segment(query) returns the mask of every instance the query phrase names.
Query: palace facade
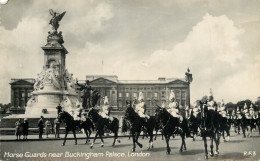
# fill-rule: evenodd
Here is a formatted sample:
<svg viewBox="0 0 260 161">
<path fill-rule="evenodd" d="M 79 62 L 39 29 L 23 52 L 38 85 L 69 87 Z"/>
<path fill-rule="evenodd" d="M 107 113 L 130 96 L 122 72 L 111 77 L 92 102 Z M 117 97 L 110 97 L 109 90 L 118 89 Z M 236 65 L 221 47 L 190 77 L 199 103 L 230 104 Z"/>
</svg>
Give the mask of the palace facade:
<svg viewBox="0 0 260 161">
<path fill-rule="evenodd" d="M 147 108 L 147 114 L 152 115 L 155 113 L 156 105 L 152 103 L 152 99 L 157 105 L 161 106 L 164 102 L 167 107 L 169 102 L 168 98 L 171 90 L 173 90 L 175 94 L 176 100 L 179 104 L 179 108 L 183 109 L 190 106 L 190 84 L 183 78 L 167 78 L 161 77 L 156 80 L 119 80 L 116 75 L 88 75 L 85 79 L 90 81 L 90 85 L 101 94 L 101 98 L 107 96 L 110 104 L 114 111 L 121 111 L 126 109 L 126 101 L 134 101 L 138 99 L 139 92 L 143 92 Z M 35 81 L 34 79 L 11 79 L 11 103 L 12 107 L 25 107 L 31 95 Z M 98 106 L 103 105 L 103 99 L 99 100 Z M 84 84 L 85 80 L 80 80 L 78 84 Z M 78 91 L 79 99 L 83 93 Z"/>
<path fill-rule="evenodd" d="M 190 106 L 190 87 L 188 82 L 181 78 L 165 78 L 161 77 L 156 80 L 119 80 L 116 75 L 90 75 L 85 78 L 90 81 L 90 85 L 101 94 L 101 98 L 107 95 L 109 102 L 110 106 L 115 110 L 126 110 L 126 101 L 133 101 L 138 99 L 139 92 L 143 92 L 147 108 L 147 114 L 153 115 L 155 111 L 156 105 L 151 102 L 151 100 L 155 100 L 157 105 L 161 106 L 164 101 L 167 107 L 169 102 L 168 98 L 171 90 L 173 90 L 175 94 L 176 99 L 180 106 L 179 108 L 183 109 Z M 83 81 L 79 81 L 79 84 L 84 84 L 85 80 L 81 80 Z M 102 98 L 97 105 L 102 105 Z"/>
</svg>

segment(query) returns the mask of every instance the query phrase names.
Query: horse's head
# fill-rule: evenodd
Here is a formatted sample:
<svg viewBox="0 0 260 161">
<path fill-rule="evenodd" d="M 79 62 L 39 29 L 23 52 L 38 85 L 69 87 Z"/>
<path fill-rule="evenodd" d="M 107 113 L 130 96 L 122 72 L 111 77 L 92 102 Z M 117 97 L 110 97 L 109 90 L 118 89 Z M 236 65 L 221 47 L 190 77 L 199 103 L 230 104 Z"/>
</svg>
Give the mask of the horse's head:
<svg viewBox="0 0 260 161">
<path fill-rule="evenodd" d="M 202 115 L 200 116 L 203 118 L 205 118 L 207 115 L 208 110 L 207 101 L 203 102 L 201 101 L 199 102 L 200 106 L 200 110 Z"/>
<path fill-rule="evenodd" d="M 93 121 L 97 121 L 99 119 L 100 115 L 98 114 L 98 110 L 93 108 L 94 107 L 90 108 L 89 112 L 88 113 L 88 117 L 92 119 Z"/>
<path fill-rule="evenodd" d="M 130 106 L 126 109 L 125 114 L 125 118 L 128 119 L 132 119 L 137 115 L 133 108 Z"/>
<path fill-rule="evenodd" d="M 65 121 L 65 122 L 69 121 L 74 120 L 72 116 L 67 112 L 65 111 L 63 111 L 59 113 L 58 119 L 63 122 Z"/>
</svg>

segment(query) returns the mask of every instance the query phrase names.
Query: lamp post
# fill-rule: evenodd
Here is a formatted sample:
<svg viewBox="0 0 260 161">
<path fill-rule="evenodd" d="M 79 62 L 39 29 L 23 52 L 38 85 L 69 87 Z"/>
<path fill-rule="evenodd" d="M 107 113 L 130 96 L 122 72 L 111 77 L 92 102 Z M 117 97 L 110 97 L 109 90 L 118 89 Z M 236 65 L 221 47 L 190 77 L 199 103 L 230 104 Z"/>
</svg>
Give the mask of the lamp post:
<svg viewBox="0 0 260 161">
<path fill-rule="evenodd" d="M 186 73 L 185 74 L 185 79 L 188 84 L 188 89 L 189 93 L 188 91 L 189 103 L 189 110 L 190 108 L 190 84 L 193 80 L 192 74 L 190 73 L 190 69 L 188 68 Z"/>
</svg>

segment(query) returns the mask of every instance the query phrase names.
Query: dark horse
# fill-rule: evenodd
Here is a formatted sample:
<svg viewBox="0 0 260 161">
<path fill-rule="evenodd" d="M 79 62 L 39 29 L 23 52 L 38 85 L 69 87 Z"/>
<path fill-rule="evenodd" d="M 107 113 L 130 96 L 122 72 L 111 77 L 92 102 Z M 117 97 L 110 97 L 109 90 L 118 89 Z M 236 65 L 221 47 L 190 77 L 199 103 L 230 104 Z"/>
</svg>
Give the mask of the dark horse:
<svg viewBox="0 0 260 161">
<path fill-rule="evenodd" d="M 157 107 L 156 112 L 155 110 L 156 114 L 155 116 L 157 121 L 161 122 L 162 126 L 162 130 L 166 141 L 167 147 L 167 154 L 170 154 L 171 150 L 169 146 L 169 142 L 170 138 L 173 134 L 177 132 L 178 128 L 179 126 L 180 128 L 180 123 L 178 118 L 172 116 L 165 108 Z"/>
<path fill-rule="evenodd" d="M 219 142 L 219 130 L 220 126 L 219 115 L 217 111 L 213 110 L 208 110 L 208 108 L 207 103 L 204 103 L 200 102 L 201 114 L 201 122 L 200 126 L 201 132 L 201 137 L 203 137 L 204 144 L 205 150 L 205 159 L 208 159 L 207 142 L 207 138 L 205 137 L 210 137 L 211 141 L 210 149 L 211 147 L 210 155 L 211 157 L 214 156 L 213 149 L 213 141 L 215 142 L 216 148 L 215 155 L 217 155 L 219 154 L 218 150 Z"/>
<path fill-rule="evenodd" d="M 68 112 L 64 111 L 60 113 L 59 114 L 59 120 L 60 118 L 61 122 L 65 122 L 66 126 L 65 127 L 65 136 L 64 141 L 62 145 L 64 146 L 65 145 L 68 132 L 72 131 L 74 136 L 75 142 L 75 146 L 77 143 L 76 132 L 75 132 L 77 129 L 78 124 L 79 126 L 79 121 L 81 120 L 74 120 L 74 119 Z M 90 137 L 91 131 L 91 129 L 94 130 L 94 128 L 93 124 L 90 119 L 87 118 L 86 121 L 85 121 L 81 123 L 81 127 L 83 128 L 85 132 L 87 137 L 86 138 L 86 143 L 87 143 Z"/>
<path fill-rule="evenodd" d="M 138 142 L 138 139 L 140 135 L 142 128 L 143 127 L 144 127 L 146 132 L 149 136 L 149 141 L 147 147 L 148 149 L 153 148 L 153 131 L 155 127 L 156 123 L 155 117 L 153 116 L 152 116 L 145 122 L 143 119 L 145 118 L 141 118 L 134 110 L 130 105 L 126 110 L 125 113 L 125 117 L 130 123 L 130 127 L 129 125 L 130 130 L 130 134 L 132 135 L 133 142 L 133 146 L 132 151 L 135 151 L 136 145 L 134 144 L 136 144 L 141 148 L 143 147 L 141 143 Z"/>
<path fill-rule="evenodd" d="M 95 127 L 97 131 L 93 141 L 90 148 L 92 148 L 98 135 L 100 135 L 99 136 L 101 140 L 101 147 L 105 146 L 104 145 L 103 137 L 104 133 L 104 129 L 106 125 L 106 128 L 114 133 L 114 140 L 112 146 L 114 146 L 116 140 L 120 143 L 120 140 L 117 139 L 118 138 L 119 120 L 117 118 L 113 117 L 113 121 L 110 121 L 109 119 L 101 117 L 99 114 L 97 109 L 91 108 L 88 114 L 88 115 L 92 120 L 95 125 Z"/>
<path fill-rule="evenodd" d="M 193 111 L 191 111 L 191 114 L 188 120 L 190 129 L 190 133 L 191 132 L 193 136 L 191 137 L 193 137 L 193 141 L 197 140 L 196 139 L 197 134 L 198 136 L 198 132 L 200 121 L 201 114 L 200 112 L 196 115 L 198 116 L 195 116 Z"/>
</svg>

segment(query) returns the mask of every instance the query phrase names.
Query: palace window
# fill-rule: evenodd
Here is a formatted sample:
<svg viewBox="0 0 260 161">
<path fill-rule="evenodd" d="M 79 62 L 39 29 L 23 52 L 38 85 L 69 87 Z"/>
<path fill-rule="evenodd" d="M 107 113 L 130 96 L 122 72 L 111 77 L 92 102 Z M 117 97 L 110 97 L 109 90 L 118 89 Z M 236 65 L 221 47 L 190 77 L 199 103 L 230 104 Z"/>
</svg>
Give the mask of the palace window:
<svg viewBox="0 0 260 161">
<path fill-rule="evenodd" d="M 129 97 L 129 93 L 126 93 L 126 97 L 128 98 Z"/>
<path fill-rule="evenodd" d="M 181 96 L 182 94 L 182 100 L 185 100 L 186 94 L 183 90 Z"/>
<path fill-rule="evenodd" d="M 155 99 L 156 98 L 158 97 L 158 93 L 156 91 L 154 94 Z"/>
<path fill-rule="evenodd" d="M 122 93 L 120 92 L 118 95 L 118 97 L 122 98 L 120 97 L 122 97 Z"/>
<path fill-rule="evenodd" d="M 165 92 L 163 90 L 162 94 L 162 98 L 165 98 Z"/>
<path fill-rule="evenodd" d="M 133 93 L 133 98 L 137 98 L 137 93 Z"/>
</svg>

